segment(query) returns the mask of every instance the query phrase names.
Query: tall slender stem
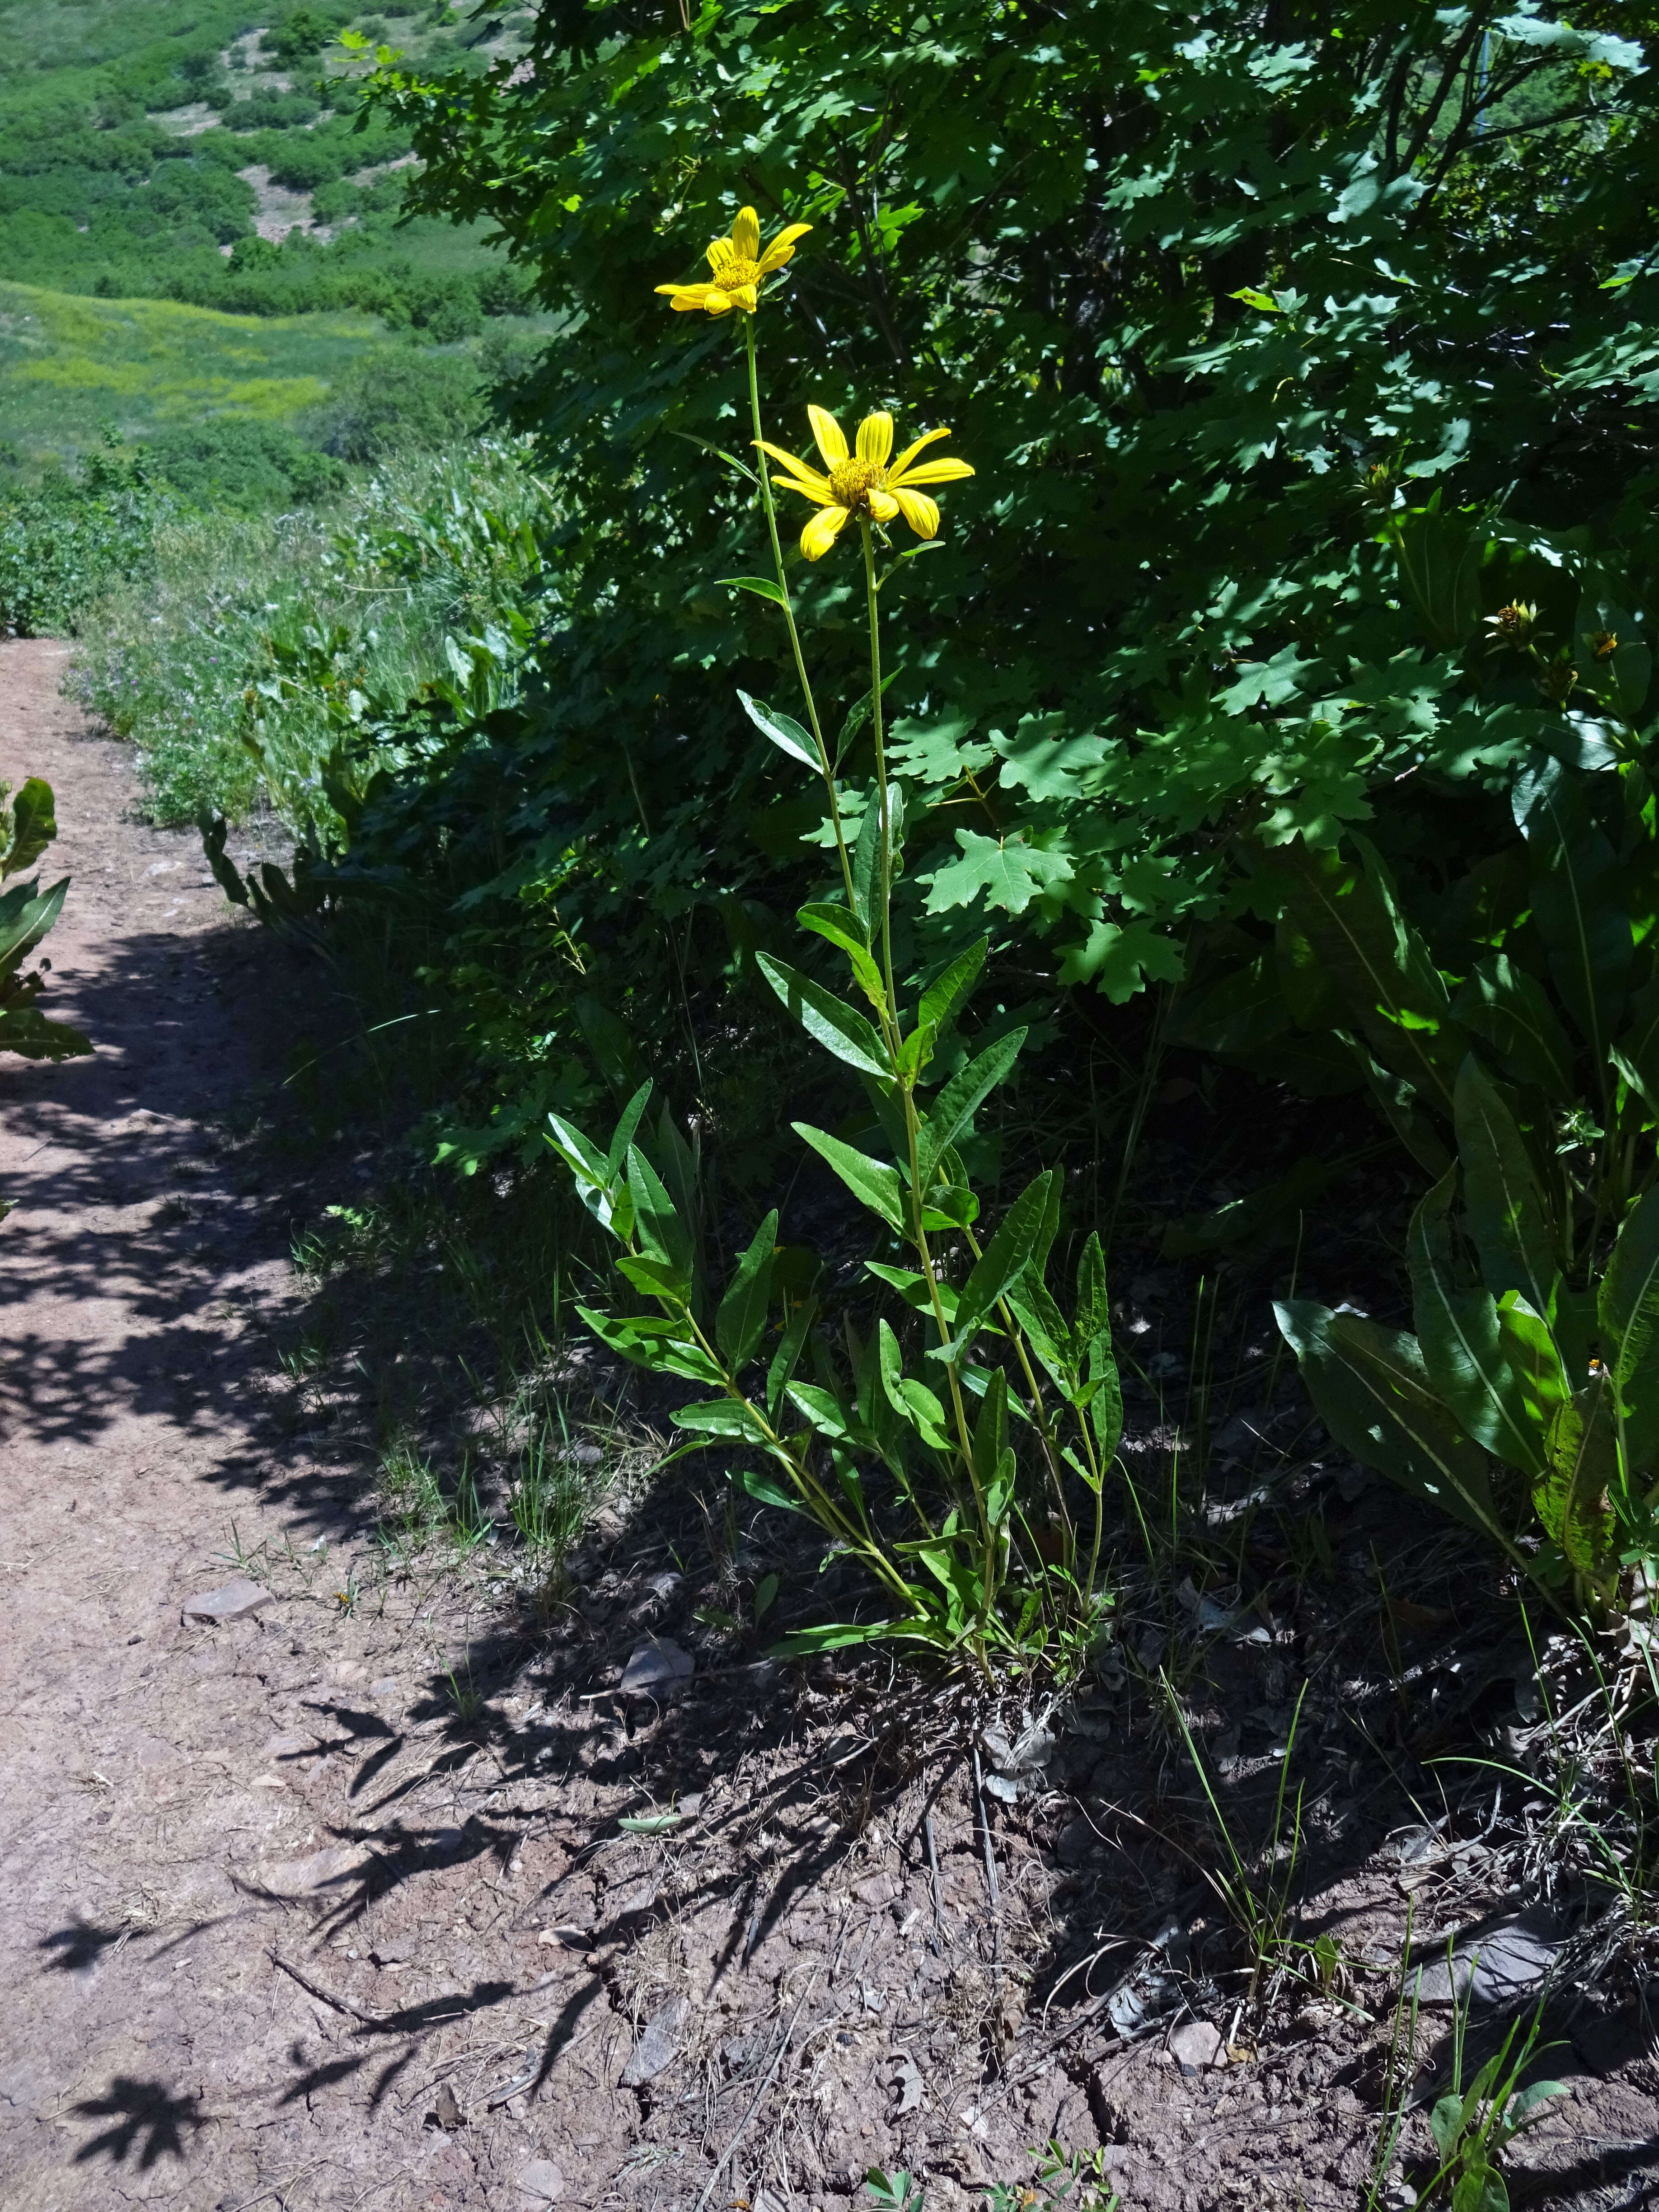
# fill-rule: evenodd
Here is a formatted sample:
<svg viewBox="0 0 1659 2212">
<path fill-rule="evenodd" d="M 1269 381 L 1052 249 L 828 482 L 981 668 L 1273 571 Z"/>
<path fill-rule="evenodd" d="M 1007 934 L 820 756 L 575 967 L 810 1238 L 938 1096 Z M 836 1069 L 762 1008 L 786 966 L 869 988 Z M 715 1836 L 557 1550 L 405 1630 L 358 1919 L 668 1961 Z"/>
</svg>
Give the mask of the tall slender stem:
<svg viewBox="0 0 1659 2212">
<path fill-rule="evenodd" d="M 841 816 L 834 771 L 821 726 L 793 612 L 782 555 L 768 458 L 763 449 L 754 314 L 744 314 L 746 355 L 753 436 L 760 489 L 778 586 L 798 678 L 826 788 L 848 908 L 854 905 L 850 857 Z"/>
<path fill-rule="evenodd" d="M 860 516 L 865 567 L 871 656 L 871 702 L 879 821 L 880 910 L 884 980 L 890 1005 L 896 1011 L 890 945 L 890 896 L 892 866 L 891 823 L 885 760 L 879 641 L 878 593 L 875 571 L 873 538 L 868 517 Z"/>
</svg>

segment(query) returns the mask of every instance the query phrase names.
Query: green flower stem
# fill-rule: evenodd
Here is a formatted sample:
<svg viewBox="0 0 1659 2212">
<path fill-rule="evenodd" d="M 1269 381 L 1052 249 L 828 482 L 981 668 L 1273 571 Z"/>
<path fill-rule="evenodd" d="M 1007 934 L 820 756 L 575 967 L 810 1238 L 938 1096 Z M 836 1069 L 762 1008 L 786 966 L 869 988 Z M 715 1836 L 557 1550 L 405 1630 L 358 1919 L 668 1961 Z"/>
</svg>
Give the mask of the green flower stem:
<svg viewBox="0 0 1659 2212">
<path fill-rule="evenodd" d="M 880 882 L 883 974 L 890 1005 L 896 1011 L 897 999 L 894 986 L 890 942 L 891 825 L 884 753 L 884 732 L 880 665 L 878 605 L 872 533 L 867 515 L 860 518 L 866 577 L 871 659 L 871 702 L 880 831 Z"/>
<path fill-rule="evenodd" d="M 815 1518 L 841 1536 L 894 1595 L 914 1607 L 907 1584 L 871 1538 L 870 1532 L 854 1524 L 811 1474 L 800 1455 L 793 1452 L 764 1413 L 740 1387 L 688 1306 L 681 1307 L 678 1316 L 687 1324 L 704 1353 L 719 1370 L 726 1395 L 751 1412 L 765 1433 L 768 1444 L 784 1464 Z"/>
<path fill-rule="evenodd" d="M 762 447 L 763 429 L 758 382 L 754 314 L 744 314 L 746 356 L 753 434 L 761 494 L 781 602 L 799 684 L 828 794 L 848 908 L 853 907 L 853 878 L 832 765 L 823 737 L 793 612 L 781 550 L 768 458 Z"/>
</svg>

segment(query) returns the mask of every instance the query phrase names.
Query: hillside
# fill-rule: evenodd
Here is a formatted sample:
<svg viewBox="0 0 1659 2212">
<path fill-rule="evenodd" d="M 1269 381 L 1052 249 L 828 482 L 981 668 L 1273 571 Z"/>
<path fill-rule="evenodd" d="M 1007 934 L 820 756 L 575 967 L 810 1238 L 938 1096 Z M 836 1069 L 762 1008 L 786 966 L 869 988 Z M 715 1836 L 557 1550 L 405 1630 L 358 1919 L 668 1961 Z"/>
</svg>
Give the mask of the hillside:
<svg viewBox="0 0 1659 2212">
<path fill-rule="evenodd" d="M 410 153 L 406 139 L 357 115 L 362 62 L 338 41 L 351 28 L 442 67 L 476 66 L 514 47 L 512 19 L 481 40 L 444 5 L 365 14 L 338 4 L 269 9 L 165 0 L 130 6 L 114 0 L 10 0 L 0 12 L 0 459 L 28 466 L 74 454 L 112 423 L 128 437 L 219 411 L 285 423 L 297 421 L 368 347 L 392 340 L 470 350 L 492 329 L 499 347 L 531 303 L 516 274 L 483 231 L 400 216 Z"/>
</svg>

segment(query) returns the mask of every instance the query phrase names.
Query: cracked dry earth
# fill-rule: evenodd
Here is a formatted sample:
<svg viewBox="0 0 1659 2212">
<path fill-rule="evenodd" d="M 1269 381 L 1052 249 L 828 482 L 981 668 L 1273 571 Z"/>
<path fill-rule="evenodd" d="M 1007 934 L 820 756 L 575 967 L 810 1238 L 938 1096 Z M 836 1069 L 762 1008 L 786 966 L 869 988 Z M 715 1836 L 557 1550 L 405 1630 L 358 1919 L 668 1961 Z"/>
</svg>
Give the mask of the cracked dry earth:
<svg viewBox="0 0 1659 2212">
<path fill-rule="evenodd" d="M 332 1194 L 234 1137 L 315 1008 L 319 977 L 225 908 L 191 836 L 137 823 L 129 761 L 59 696 L 63 647 L 0 644 L 0 767 L 53 782 L 70 900 L 50 944 L 57 1010 L 97 1041 L 95 1056 L 57 1068 L 0 1065 L 3 1341 L 0 1661 L 0 2212 L 165 2203 L 191 2212 L 348 2207 L 852 2212 L 872 2163 L 924 2177 L 930 2212 L 967 2212 L 995 2181 L 1025 2182 L 1045 2142 L 1091 2160 L 1130 2212 L 1270 2207 L 1358 2212 L 1373 2166 L 1383 2054 L 1407 1899 L 1430 1934 L 1504 1909 L 1515 1880 L 1475 1784 L 1428 1829 L 1398 1780 L 1433 1796 L 1411 1731 L 1480 1708 L 1516 1724 L 1513 1614 L 1483 1612 L 1467 1548 L 1334 1463 L 1297 1462 L 1293 1510 L 1330 1516 L 1335 1595 L 1262 1602 L 1248 1631 L 1192 1644 L 1193 1702 L 1242 1830 L 1262 1826 L 1297 1685 L 1310 1785 L 1305 1923 L 1340 1939 L 1368 2021 L 1320 2000 L 1243 2021 L 1237 1949 L 1200 1871 L 1217 1854 L 1143 1669 L 1080 1701 L 1035 1766 L 977 1800 L 944 1692 L 893 1686 L 885 1659 L 783 1671 L 708 1630 L 695 1502 L 680 1484 L 603 1510 L 574 1565 L 574 1601 L 541 1615 L 489 1565 L 374 1571 L 371 1452 L 277 1386 L 276 1346 L 304 1318 L 289 1242 Z M 1659 2087 L 1646 1990 L 1628 1974 L 1571 1992 L 1548 2069 L 1566 2087 L 1510 2171 L 1516 2204 L 1627 2212 L 1659 2202 Z M 1423 1625 L 1411 1711 L 1375 1662 L 1377 1556 Z M 692 1650 L 696 1675 L 673 1705 L 617 1694 L 623 1663 L 653 1632 Z M 219 1626 L 187 1622 L 189 1601 L 232 1578 L 231 1522 L 266 1599 Z M 754 1515 L 744 1542 L 810 1595 L 827 1577 Z M 1355 1718 L 1396 1750 L 1361 1772 Z M 1124 1641 L 1164 1632 L 1125 1601 Z M 360 1569 L 369 1596 L 348 1611 L 335 1592 Z"/>
</svg>

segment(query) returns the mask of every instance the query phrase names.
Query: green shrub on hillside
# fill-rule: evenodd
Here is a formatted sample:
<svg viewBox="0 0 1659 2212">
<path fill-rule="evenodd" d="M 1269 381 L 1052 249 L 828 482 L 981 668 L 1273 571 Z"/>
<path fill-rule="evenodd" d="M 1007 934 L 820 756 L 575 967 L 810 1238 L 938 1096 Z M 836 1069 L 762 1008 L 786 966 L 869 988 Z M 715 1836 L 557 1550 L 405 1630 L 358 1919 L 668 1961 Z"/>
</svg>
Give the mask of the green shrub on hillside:
<svg viewBox="0 0 1659 2212">
<path fill-rule="evenodd" d="M 325 452 L 346 461 L 373 462 L 392 454 L 434 450 L 480 426 L 487 404 L 478 368 L 464 356 L 411 350 L 405 353 L 379 353 L 339 382 L 313 421 L 313 432 Z"/>
<path fill-rule="evenodd" d="M 167 501 L 128 465 L 107 453 L 90 456 L 78 476 L 52 473 L 38 488 L 17 490 L 0 500 L 0 623 L 22 635 L 74 634 L 82 611 L 92 598 L 119 580 L 142 586 L 151 570 L 154 529 Z"/>
<path fill-rule="evenodd" d="M 155 434 L 137 449 L 140 463 L 151 480 L 166 485 L 195 507 L 246 513 L 292 505 L 312 505 L 342 495 L 349 482 L 346 468 L 284 427 L 240 417 L 222 417 Z"/>
</svg>

